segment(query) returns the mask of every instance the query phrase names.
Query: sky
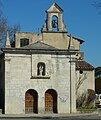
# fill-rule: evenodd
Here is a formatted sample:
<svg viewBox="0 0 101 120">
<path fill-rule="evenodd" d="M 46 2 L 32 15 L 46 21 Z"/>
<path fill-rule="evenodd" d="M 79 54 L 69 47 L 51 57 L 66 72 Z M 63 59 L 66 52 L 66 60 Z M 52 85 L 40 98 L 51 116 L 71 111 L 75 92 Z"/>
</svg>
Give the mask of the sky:
<svg viewBox="0 0 101 120">
<path fill-rule="evenodd" d="M 76 37 L 85 41 L 81 46 L 81 51 L 85 53 L 85 60 L 89 63 L 95 67 L 101 66 L 101 16 L 100 11 L 101 13 L 101 8 L 99 9 L 94 6 L 95 1 L 96 2 L 100 2 L 101 0 L 5 0 L 3 3 L 2 10 L 4 14 L 7 17 L 9 25 L 20 24 L 22 33 L 23 32 L 37 32 L 37 34 L 42 27 L 45 21 L 46 17 L 46 15 L 45 10 L 46 10 L 51 6 L 53 2 L 56 2 L 64 11 L 63 15 L 63 19 L 67 29 L 68 33 L 75 37 Z"/>
</svg>

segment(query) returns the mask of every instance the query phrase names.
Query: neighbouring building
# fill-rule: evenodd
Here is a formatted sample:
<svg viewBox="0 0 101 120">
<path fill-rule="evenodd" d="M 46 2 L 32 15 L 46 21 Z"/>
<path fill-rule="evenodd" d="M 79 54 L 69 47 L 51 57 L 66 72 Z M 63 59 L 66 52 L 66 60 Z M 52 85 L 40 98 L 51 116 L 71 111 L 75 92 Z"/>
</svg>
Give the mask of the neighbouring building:
<svg viewBox="0 0 101 120">
<path fill-rule="evenodd" d="M 97 67 L 96 69 L 95 67 L 95 90 L 96 94 L 101 94 L 101 67 Z"/>
<path fill-rule="evenodd" d="M 9 36 L 7 32 L 7 36 L 5 48 L 2 49 L 2 53 L 0 56 L 0 107 L 3 111 L 3 113 L 8 114 L 14 114 L 37 113 L 76 113 L 76 95 L 81 93 L 86 90 L 90 89 L 95 90 L 94 67 L 87 63 L 84 59 L 84 53 L 80 51 L 80 46 L 84 41 L 80 39 L 68 34 L 67 30 L 62 18 L 63 10 L 54 2 L 46 11 L 46 20 L 44 25 L 41 30 L 41 34 L 37 34 L 33 32 L 17 32 L 15 35 L 15 47 L 11 47 Z"/>
</svg>

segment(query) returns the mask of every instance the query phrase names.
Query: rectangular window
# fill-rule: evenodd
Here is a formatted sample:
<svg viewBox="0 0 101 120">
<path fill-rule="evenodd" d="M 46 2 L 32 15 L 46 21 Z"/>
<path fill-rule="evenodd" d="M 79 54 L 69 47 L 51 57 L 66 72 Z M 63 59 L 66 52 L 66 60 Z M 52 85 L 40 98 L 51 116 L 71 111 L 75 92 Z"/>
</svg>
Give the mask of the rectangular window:
<svg viewBox="0 0 101 120">
<path fill-rule="evenodd" d="M 22 47 L 28 45 L 29 45 L 29 39 L 23 38 L 24 39 L 20 39 L 20 47 Z"/>
</svg>

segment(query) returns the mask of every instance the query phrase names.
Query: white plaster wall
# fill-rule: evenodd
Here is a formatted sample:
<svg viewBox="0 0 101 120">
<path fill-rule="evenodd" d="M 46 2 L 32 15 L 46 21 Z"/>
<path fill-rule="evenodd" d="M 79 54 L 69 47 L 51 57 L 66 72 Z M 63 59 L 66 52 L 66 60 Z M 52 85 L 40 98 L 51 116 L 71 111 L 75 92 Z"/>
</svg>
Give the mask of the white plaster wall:
<svg viewBox="0 0 101 120">
<path fill-rule="evenodd" d="M 30 89 L 34 89 L 35 90 L 38 92 L 38 113 L 44 113 L 45 108 L 44 106 L 45 92 L 49 89 L 53 89 L 57 91 L 57 97 L 58 101 L 57 104 L 58 109 L 58 113 L 69 113 L 70 111 L 70 66 L 69 59 L 64 55 L 58 56 L 60 55 L 45 55 L 35 54 L 31 55 L 17 54 L 6 54 L 6 59 L 10 59 L 5 61 L 5 104 L 5 113 L 8 114 L 20 114 L 25 113 L 25 92 Z M 50 79 L 31 79 L 32 75 L 34 78 L 37 74 L 36 75 L 37 63 L 39 62 L 44 62 L 46 65 L 46 76 L 50 77 Z"/>
<path fill-rule="evenodd" d="M 84 92 L 85 90 L 86 92 L 88 88 L 89 89 L 95 90 L 95 83 L 94 70 L 92 70 L 86 71 L 88 70 L 84 71 L 83 72 L 84 75 L 86 72 L 86 79 L 84 79 L 78 90 L 79 95 L 80 94 Z M 76 73 L 77 77 L 77 81 L 78 80 L 80 75 L 78 70 Z"/>
</svg>

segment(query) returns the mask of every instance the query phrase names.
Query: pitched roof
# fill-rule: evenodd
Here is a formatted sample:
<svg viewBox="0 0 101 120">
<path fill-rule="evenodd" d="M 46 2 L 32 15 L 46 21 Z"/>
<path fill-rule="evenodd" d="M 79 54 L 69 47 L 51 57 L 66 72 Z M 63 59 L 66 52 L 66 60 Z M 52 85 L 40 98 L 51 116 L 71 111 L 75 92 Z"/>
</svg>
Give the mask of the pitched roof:
<svg viewBox="0 0 101 120">
<path fill-rule="evenodd" d="M 46 11 L 47 12 L 53 12 L 51 11 L 58 12 L 63 12 L 62 8 L 61 8 L 57 5 L 58 4 L 54 2 Z"/>
<path fill-rule="evenodd" d="M 49 49 L 56 50 L 57 48 L 51 46 L 40 41 L 38 41 L 34 43 L 20 48 L 25 49 L 31 49 L 35 50 L 34 49 L 40 50 L 44 49 L 42 50 L 47 49 Z"/>
<path fill-rule="evenodd" d="M 77 40 L 81 42 L 80 43 L 81 45 L 84 41 L 85 43 L 85 41 L 76 37 L 73 36 L 71 37 Z M 66 35 L 69 37 L 70 37 L 72 36 L 70 35 Z"/>
<path fill-rule="evenodd" d="M 79 70 L 93 70 L 94 68 L 94 67 L 85 61 L 76 61 L 76 69 Z"/>
</svg>

